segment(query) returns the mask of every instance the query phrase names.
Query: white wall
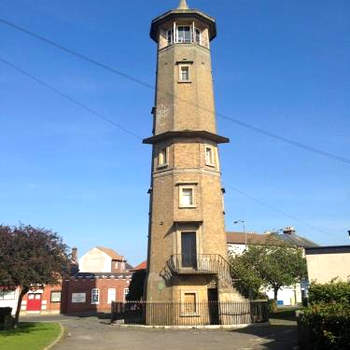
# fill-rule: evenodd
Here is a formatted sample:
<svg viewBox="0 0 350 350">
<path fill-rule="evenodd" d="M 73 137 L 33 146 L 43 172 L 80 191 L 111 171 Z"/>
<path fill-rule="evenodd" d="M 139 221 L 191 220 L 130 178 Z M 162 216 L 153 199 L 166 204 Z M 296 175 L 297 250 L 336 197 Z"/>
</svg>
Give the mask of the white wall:
<svg viewBox="0 0 350 350">
<path fill-rule="evenodd" d="M 94 248 L 90 250 L 79 259 L 79 271 L 82 272 L 103 272 L 110 273 L 111 271 L 111 266 L 112 258 L 108 255 L 97 248 Z"/>
<path fill-rule="evenodd" d="M 12 297 L 13 293 L 0 292 L 0 307 L 11 307 L 12 309 L 12 314 L 14 315 L 16 311 L 17 307 L 18 300 L 19 294 L 19 289 L 17 288 L 14 293 L 14 297 Z"/>
</svg>

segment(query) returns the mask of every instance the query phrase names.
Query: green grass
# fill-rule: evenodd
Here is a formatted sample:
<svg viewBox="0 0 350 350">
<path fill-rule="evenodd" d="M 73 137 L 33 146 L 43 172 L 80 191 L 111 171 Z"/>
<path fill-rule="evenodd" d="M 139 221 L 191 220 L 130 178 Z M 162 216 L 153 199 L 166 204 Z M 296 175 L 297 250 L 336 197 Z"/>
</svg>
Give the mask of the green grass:
<svg viewBox="0 0 350 350">
<path fill-rule="evenodd" d="M 273 325 L 291 325 L 289 326 L 295 325 L 296 327 L 296 313 L 295 315 L 296 310 L 300 309 L 300 307 L 284 307 L 277 310 L 277 311 L 270 314 L 270 324 Z"/>
<path fill-rule="evenodd" d="M 42 350 L 51 343 L 57 338 L 60 332 L 60 327 L 58 323 L 20 323 L 17 329 L 9 331 L 0 331 L 0 350 Z"/>
</svg>

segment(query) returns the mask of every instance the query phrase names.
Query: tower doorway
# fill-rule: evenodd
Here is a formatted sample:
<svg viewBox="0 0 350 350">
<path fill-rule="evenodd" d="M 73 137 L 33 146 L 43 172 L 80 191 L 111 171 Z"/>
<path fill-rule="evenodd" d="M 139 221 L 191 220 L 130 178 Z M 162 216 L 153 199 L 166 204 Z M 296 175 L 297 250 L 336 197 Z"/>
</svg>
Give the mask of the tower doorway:
<svg viewBox="0 0 350 350">
<path fill-rule="evenodd" d="M 218 292 L 217 288 L 212 288 L 208 289 L 208 307 L 209 317 L 209 321 L 211 325 L 218 325 L 219 323 L 219 309 L 218 296 Z"/>
</svg>

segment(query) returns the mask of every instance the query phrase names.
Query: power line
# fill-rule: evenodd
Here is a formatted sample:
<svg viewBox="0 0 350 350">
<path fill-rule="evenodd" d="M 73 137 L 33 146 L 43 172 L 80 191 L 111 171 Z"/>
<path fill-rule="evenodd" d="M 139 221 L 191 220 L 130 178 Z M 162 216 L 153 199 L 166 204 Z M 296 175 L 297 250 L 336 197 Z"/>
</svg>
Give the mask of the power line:
<svg viewBox="0 0 350 350">
<path fill-rule="evenodd" d="M 271 210 L 279 213 L 295 221 L 297 221 L 305 225 L 314 230 L 318 231 L 323 234 L 329 235 L 329 233 L 324 231 L 318 227 L 314 226 L 295 216 L 291 215 L 286 212 L 267 203 L 233 186 L 229 185 L 231 186 L 227 186 L 227 187 L 244 196 L 257 203 L 261 206 L 267 208 Z"/>
<path fill-rule="evenodd" d="M 52 91 L 58 95 L 66 99 L 72 103 L 78 106 L 106 122 L 111 125 L 139 139 L 143 139 L 141 137 L 129 130 L 111 120 L 107 118 L 97 111 L 76 100 L 70 96 L 64 93 L 40 79 L 31 74 L 14 64 L 0 57 L 0 62 L 9 66 L 13 69 L 36 82 L 41 85 Z M 233 186 L 228 186 L 233 190 L 239 193 L 256 202 L 262 206 L 279 213 L 296 221 L 298 221 L 308 226 L 313 229 L 323 233 L 329 234 L 314 226 L 307 223 L 302 220 L 268 204 L 263 201 L 252 196 Z"/>
<path fill-rule="evenodd" d="M 13 69 L 29 78 L 33 80 L 37 83 L 43 86 L 52 91 L 56 94 L 64 98 L 72 103 L 76 105 L 100 119 L 109 124 L 132 136 L 142 140 L 142 138 L 133 132 L 129 130 L 121 125 L 106 117 L 99 112 L 89 107 L 73 98 L 65 93 L 62 92 L 56 88 L 50 85 L 44 81 L 25 71 L 23 69 L 1 57 L 0 58 L 0 62 L 9 66 Z"/>
<path fill-rule="evenodd" d="M 46 43 L 74 56 L 97 66 L 119 76 L 149 89 L 155 90 L 154 86 L 130 75 L 98 61 L 79 52 L 68 48 L 58 43 L 43 36 L 26 29 L 4 19 L 0 17 L 0 22 L 17 30 Z M 255 126 L 219 112 L 215 114 L 221 118 L 247 129 L 271 138 L 288 144 L 307 151 L 316 154 L 332 159 L 348 164 L 350 164 L 350 159 L 345 157 L 334 154 L 317 148 L 285 137 Z M 192 102 L 181 98 L 169 92 L 159 92 L 162 93 L 167 94 L 183 101 L 188 104 L 194 105 Z M 195 106 L 198 108 L 211 113 L 215 112 L 205 108 L 196 104 Z"/>
</svg>

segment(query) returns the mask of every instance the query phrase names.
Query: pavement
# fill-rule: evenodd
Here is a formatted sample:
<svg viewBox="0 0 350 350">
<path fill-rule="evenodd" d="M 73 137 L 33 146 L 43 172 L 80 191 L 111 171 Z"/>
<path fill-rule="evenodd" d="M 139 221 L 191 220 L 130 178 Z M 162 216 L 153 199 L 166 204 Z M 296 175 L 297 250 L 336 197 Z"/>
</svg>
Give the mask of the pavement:
<svg viewBox="0 0 350 350">
<path fill-rule="evenodd" d="M 188 330 L 140 328 L 111 325 L 108 319 L 100 319 L 96 317 L 82 317 L 58 315 L 54 316 L 22 318 L 21 321 L 61 322 L 65 329 L 65 335 L 59 343 L 54 346 L 53 350 L 165 350 L 257 350 L 268 349 L 291 350 L 297 349 L 296 330 L 296 325 L 292 323 L 273 325 L 259 325 L 233 330 L 206 330 L 188 329 Z"/>
</svg>

